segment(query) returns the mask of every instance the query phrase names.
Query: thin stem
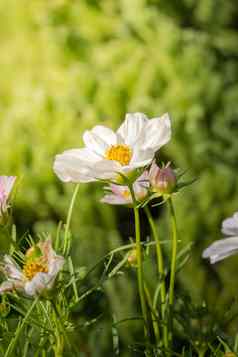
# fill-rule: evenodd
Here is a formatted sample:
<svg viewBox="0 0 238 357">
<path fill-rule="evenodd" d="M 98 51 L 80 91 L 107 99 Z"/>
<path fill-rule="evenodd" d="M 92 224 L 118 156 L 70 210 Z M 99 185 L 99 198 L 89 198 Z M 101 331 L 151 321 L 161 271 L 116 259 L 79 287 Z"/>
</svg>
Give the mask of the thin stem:
<svg viewBox="0 0 238 357">
<path fill-rule="evenodd" d="M 160 339 L 160 333 L 158 323 L 157 324 L 158 319 L 158 315 L 156 310 L 154 309 L 153 304 L 151 297 L 151 295 L 148 287 L 145 281 L 144 284 L 144 288 L 145 294 L 149 308 L 150 308 L 151 314 L 153 316 L 151 316 L 154 332 L 157 343 L 159 343 Z"/>
<path fill-rule="evenodd" d="M 70 226 L 72 215 L 73 209 L 75 202 L 76 198 L 79 188 L 79 184 L 76 185 L 76 186 L 71 200 L 69 209 L 66 222 L 65 232 L 64 237 L 63 254 L 65 254 L 68 248 L 68 240 Z"/>
<path fill-rule="evenodd" d="M 12 356 L 12 351 L 13 353 L 16 344 L 21 332 L 22 332 L 24 326 L 27 321 L 27 320 L 34 309 L 38 301 L 38 296 L 33 302 L 30 307 L 21 323 L 17 329 L 15 333 L 15 334 L 14 338 L 13 338 L 8 346 L 6 353 L 5 352 L 4 357 L 7 357 Z"/>
<path fill-rule="evenodd" d="M 154 239 L 156 243 L 157 265 L 159 277 L 160 280 L 161 278 L 160 294 L 161 302 L 161 314 L 163 325 L 163 337 L 164 345 L 167 349 L 168 345 L 168 327 L 166 322 L 165 324 L 166 303 L 166 289 L 164 277 L 165 277 L 164 267 L 163 256 L 161 247 L 161 243 L 159 238 L 158 231 L 156 228 L 153 218 L 149 209 L 147 206 L 144 207 L 151 229 Z"/>
<path fill-rule="evenodd" d="M 171 324 L 171 330 L 172 328 L 172 324 L 171 313 L 173 308 L 174 300 L 174 289 L 175 281 L 176 265 L 177 245 L 177 229 L 176 218 L 172 200 L 172 198 L 169 198 L 168 201 L 170 213 L 172 230 L 172 243 L 171 262 L 170 277 L 169 298 L 169 312 Z M 170 335 L 169 339 L 171 342 L 172 338 L 172 331 L 170 331 Z"/>
<path fill-rule="evenodd" d="M 65 341 L 69 348 L 71 347 L 70 341 L 69 341 L 67 333 L 65 329 L 64 323 L 62 320 L 62 318 L 57 308 L 56 303 L 52 300 L 51 299 L 51 304 L 53 308 L 54 314 L 55 312 L 55 317 L 56 331 L 55 335 L 57 344 L 56 343 L 55 353 L 55 357 L 63 357 L 64 343 L 63 336 L 65 340 Z"/>
<path fill-rule="evenodd" d="M 143 273 L 141 244 L 140 225 L 139 210 L 137 207 L 137 202 L 135 196 L 133 185 L 128 185 L 132 198 L 133 202 L 133 206 L 135 223 L 135 230 L 136 246 L 137 268 L 137 273 L 138 287 L 140 299 L 142 314 L 144 322 L 144 325 L 145 335 L 148 339 L 149 335 L 149 328 L 146 303 L 144 293 Z"/>
<path fill-rule="evenodd" d="M 68 261 L 70 273 L 72 275 L 73 281 L 72 283 L 73 287 L 74 294 L 75 298 L 75 303 L 77 303 L 79 299 L 78 293 L 77 286 L 75 278 L 75 274 L 73 265 L 71 256 L 69 256 Z"/>
</svg>

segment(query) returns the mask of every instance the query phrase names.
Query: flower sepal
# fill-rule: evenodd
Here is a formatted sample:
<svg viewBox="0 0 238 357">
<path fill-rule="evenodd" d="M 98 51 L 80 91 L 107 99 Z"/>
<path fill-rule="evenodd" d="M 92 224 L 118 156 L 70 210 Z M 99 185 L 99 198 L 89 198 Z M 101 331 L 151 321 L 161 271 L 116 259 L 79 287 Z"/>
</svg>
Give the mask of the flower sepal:
<svg viewBox="0 0 238 357">
<path fill-rule="evenodd" d="M 43 256 L 41 249 L 40 250 L 39 246 L 35 245 L 33 246 L 27 250 L 26 254 L 25 255 L 25 259 L 26 263 L 30 263 L 33 262 Z"/>
</svg>

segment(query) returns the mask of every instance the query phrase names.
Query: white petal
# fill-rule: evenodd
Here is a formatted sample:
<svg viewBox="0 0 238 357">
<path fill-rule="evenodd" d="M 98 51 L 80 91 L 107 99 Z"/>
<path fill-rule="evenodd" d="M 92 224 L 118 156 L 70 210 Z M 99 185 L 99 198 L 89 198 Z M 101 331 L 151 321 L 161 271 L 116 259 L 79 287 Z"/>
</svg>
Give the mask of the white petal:
<svg viewBox="0 0 238 357">
<path fill-rule="evenodd" d="M 238 237 L 234 237 L 230 238 L 226 238 L 221 240 L 219 240 L 213 243 L 206 249 L 204 251 L 202 255 L 203 258 L 210 258 L 211 262 L 214 263 L 227 257 L 236 254 L 238 251 Z"/>
<path fill-rule="evenodd" d="M 4 271 L 9 278 L 13 279 L 20 280 L 24 279 L 24 276 L 20 269 L 16 263 L 9 255 L 5 255 L 4 258 Z"/>
<path fill-rule="evenodd" d="M 52 276 L 56 276 L 58 274 L 59 270 L 61 270 L 64 264 L 64 257 L 59 255 L 57 255 L 52 246 L 52 242 L 51 239 L 47 239 L 47 240 L 38 242 L 38 245 L 40 248 L 44 258 L 46 259 L 48 267 L 48 274 Z"/>
<path fill-rule="evenodd" d="M 158 118 L 154 118 L 149 120 L 139 140 L 139 144 L 141 145 L 141 150 L 145 150 L 150 149 L 154 151 L 155 152 L 169 141 L 171 137 L 171 124 L 170 119 L 168 114 L 164 114 L 162 117 Z"/>
<path fill-rule="evenodd" d="M 40 249 L 43 255 L 43 256 L 47 263 L 48 266 L 50 262 L 53 258 L 54 258 L 56 254 L 54 250 L 53 249 L 52 245 L 52 241 L 49 237 L 48 239 L 40 241 L 39 242 L 37 245 Z"/>
<path fill-rule="evenodd" d="M 95 181 L 94 177 L 90 176 L 89 171 L 90 173 L 90 167 L 92 166 L 101 159 L 98 155 L 85 148 L 86 149 L 75 149 L 66 151 L 61 154 L 56 156 L 53 168 L 57 176 L 64 182 L 88 182 Z"/>
<path fill-rule="evenodd" d="M 49 270 L 48 274 L 55 278 L 60 270 L 61 270 L 64 264 L 64 260 L 65 261 L 63 257 L 58 255 L 55 255 L 49 262 L 49 267 L 48 265 Z"/>
<path fill-rule="evenodd" d="M 27 295 L 32 296 L 39 294 L 45 290 L 46 289 L 47 289 L 51 279 L 53 279 L 46 273 L 37 273 L 33 278 L 32 280 L 26 282 L 24 288 Z"/>
<path fill-rule="evenodd" d="M 111 160 L 107 160 L 105 159 L 98 162 L 91 168 L 90 174 L 95 176 L 98 179 L 114 179 L 117 175 L 118 172 L 122 172 L 122 168 L 124 168 L 118 162 Z"/>
<path fill-rule="evenodd" d="M 83 139 L 86 146 L 92 151 L 102 156 L 104 156 L 105 152 L 109 146 L 114 145 L 117 143 L 117 137 L 115 133 L 110 129 L 104 126 L 99 125 L 94 127 L 91 131 L 86 131 L 83 136 Z"/>
<path fill-rule="evenodd" d="M 230 236 L 233 236 L 238 235 L 238 212 L 236 212 L 233 216 L 224 220 L 222 224 L 222 230 L 223 234 Z"/>
<path fill-rule="evenodd" d="M 8 292 L 11 292 L 15 290 L 23 289 L 23 282 L 18 280 L 6 280 L 8 281 L 4 281 L 0 286 L 0 294 Z"/>
<path fill-rule="evenodd" d="M 117 133 L 121 138 L 123 143 L 124 143 L 130 146 L 133 146 L 139 137 L 141 133 L 146 125 L 148 121 L 148 118 L 142 113 L 127 113 L 124 121 L 118 130 Z"/>
<path fill-rule="evenodd" d="M 148 149 L 142 151 L 136 146 L 135 151 L 134 149 L 133 154 L 129 165 L 132 169 L 136 168 L 143 167 L 151 163 L 154 158 L 154 154 L 155 154 L 154 150 Z"/>
</svg>

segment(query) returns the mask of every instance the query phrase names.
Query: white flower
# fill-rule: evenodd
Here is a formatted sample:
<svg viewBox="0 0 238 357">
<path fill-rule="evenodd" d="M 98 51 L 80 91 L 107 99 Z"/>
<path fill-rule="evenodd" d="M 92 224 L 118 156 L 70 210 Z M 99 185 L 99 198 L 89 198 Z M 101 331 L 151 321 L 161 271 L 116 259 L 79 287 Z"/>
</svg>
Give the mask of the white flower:
<svg viewBox="0 0 238 357">
<path fill-rule="evenodd" d="M 121 185 L 111 184 L 105 188 L 112 192 L 105 195 L 101 200 L 101 202 L 116 205 L 129 205 L 133 203 L 130 191 L 128 187 Z M 149 183 L 148 178 L 148 173 L 146 170 L 133 184 L 133 188 L 136 200 L 138 201 L 142 201 L 145 199 L 148 194 Z"/>
<path fill-rule="evenodd" d="M 58 273 L 62 268 L 64 263 L 64 258 L 56 254 L 52 247 L 51 240 L 49 239 L 45 241 L 38 243 L 38 245 L 29 249 L 26 254 L 25 258 L 25 263 L 22 270 L 11 257 L 7 255 L 4 256 L 3 270 L 7 278 L 7 280 L 0 285 L 0 294 L 16 290 L 20 290 L 29 296 L 34 296 L 52 288 Z"/>
<path fill-rule="evenodd" d="M 86 131 L 83 136 L 85 148 L 68 150 L 56 156 L 54 164 L 54 170 L 57 176 L 64 182 L 90 182 L 99 179 L 115 179 L 118 175 L 118 173 L 127 174 L 137 168 L 143 167 L 151 163 L 157 151 L 170 140 L 171 134 L 171 125 L 169 116 L 166 114 L 159 118 L 148 119 L 143 113 L 136 113 L 132 114 L 127 114 L 124 122 L 116 132 L 102 125 L 95 126 L 91 131 Z"/>
<path fill-rule="evenodd" d="M 16 179 L 16 177 L 14 176 L 0 176 L 0 215 L 7 210 L 8 206 L 8 202 L 9 196 L 11 192 Z"/>
<path fill-rule="evenodd" d="M 204 250 L 202 257 L 205 258 L 209 258 L 212 264 L 224 259 L 237 253 L 238 253 L 238 212 L 236 212 L 233 216 L 229 218 L 224 220 L 222 224 L 222 232 L 229 237 L 219 240 L 211 244 L 208 248 Z"/>
</svg>

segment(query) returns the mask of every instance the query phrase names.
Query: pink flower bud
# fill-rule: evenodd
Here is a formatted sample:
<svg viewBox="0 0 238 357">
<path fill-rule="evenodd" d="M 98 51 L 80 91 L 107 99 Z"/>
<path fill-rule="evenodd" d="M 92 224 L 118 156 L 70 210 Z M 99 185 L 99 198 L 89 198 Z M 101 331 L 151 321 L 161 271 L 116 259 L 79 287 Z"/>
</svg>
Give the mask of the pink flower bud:
<svg viewBox="0 0 238 357">
<path fill-rule="evenodd" d="M 149 178 L 152 188 L 153 191 L 156 192 L 161 195 L 171 194 L 174 190 L 176 186 L 176 176 L 174 172 L 170 167 L 168 163 L 164 168 L 162 168 L 158 167 L 155 162 L 151 166 L 149 174 Z"/>
</svg>

